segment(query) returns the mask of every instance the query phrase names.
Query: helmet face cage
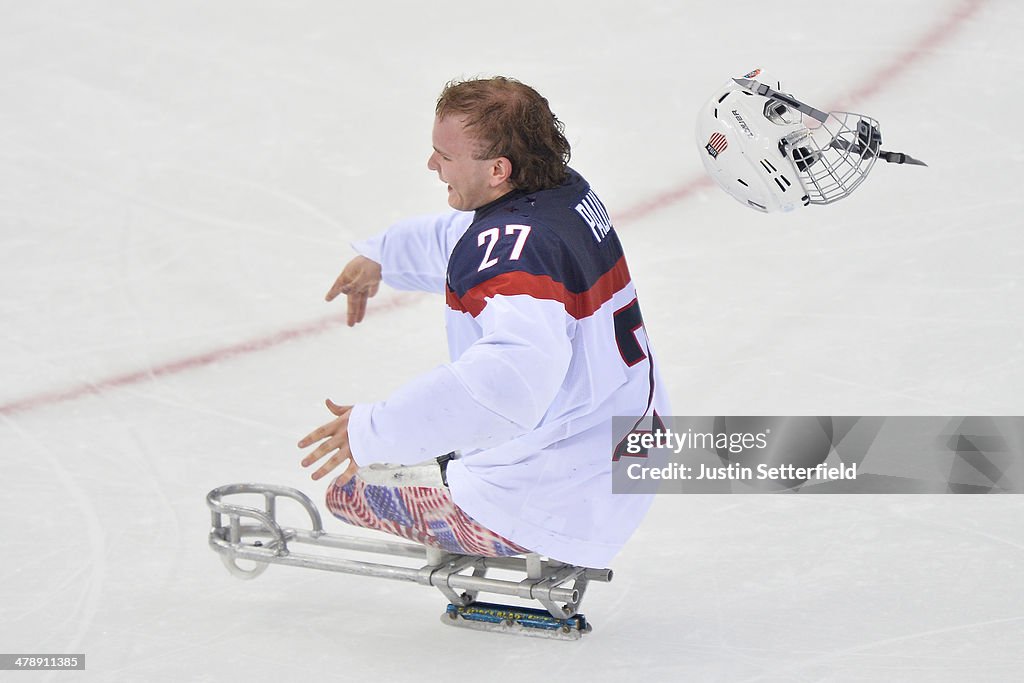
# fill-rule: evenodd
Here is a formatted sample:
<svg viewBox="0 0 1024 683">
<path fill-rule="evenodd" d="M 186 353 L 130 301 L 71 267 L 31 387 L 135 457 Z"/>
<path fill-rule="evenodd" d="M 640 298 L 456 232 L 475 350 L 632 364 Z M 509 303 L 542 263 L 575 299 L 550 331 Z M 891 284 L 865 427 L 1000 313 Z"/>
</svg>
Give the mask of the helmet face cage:
<svg viewBox="0 0 1024 683">
<path fill-rule="evenodd" d="M 878 157 L 881 143 L 881 136 L 878 121 L 866 116 L 847 112 L 832 112 L 824 123 L 814 130 L 806 129 L 796 131 L 782 138 L 779 143 L 782 154 L 791 160 L 808 198 L 807 203 L 822 205 L 829 204 L 846 197 L 863 182 Z"/>
</svg>

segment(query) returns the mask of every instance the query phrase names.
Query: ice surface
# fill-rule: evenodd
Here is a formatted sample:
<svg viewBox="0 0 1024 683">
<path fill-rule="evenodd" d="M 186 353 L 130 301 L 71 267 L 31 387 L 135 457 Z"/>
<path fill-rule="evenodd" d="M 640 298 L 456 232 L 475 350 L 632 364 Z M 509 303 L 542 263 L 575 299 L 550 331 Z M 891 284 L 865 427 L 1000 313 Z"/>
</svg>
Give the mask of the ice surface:
<svg viewBox="0 0 1024 683">
<path fill-rule="evenodd" d="M 254 583 L 237 581 L 206 546 L 205 492 L 222 483 L 251 480 L 295 486 L 320 499 L 324 488 L 298 466 L 297 439 L 328 417 L 321 400 L 372 401 L 445 358 L 441 299 L 382 291 L 365 325 L 349 331 L 321 298 L 351 253 L 347 245 L 402 216 L 445 209 L 444 189 L 426 168 L 434 98 L 447 79 L 478 74 L 508 73 L 539 88 L 568 127 L 574 162 L 604 197 L 624 241 L 676 414 L 1024 415 L 1021 195 L 1024 150 L 1013 119 L 1024 99 L 1012 85 L 1023 64 L 1024 9 L 1011 2 L 818 3 L 781 9 L 768 3 L 420 3 L 224 2 L 9 2 L 0 25 L 0 516 L 5 544 L 0 571 L 0 652 L 86 652 L 88 669 L 75 680 L 343 680 L 522 679 L 737 681 L 1015 680 L 1024 666 L 1024 500 L 1019 496 L 664 496 L 614 565 L 616 581 L 592 587 L 585 606 L 596 632 L 576 644 L 507 638 L 441 627 L 442 596 L 423 587 L 274 566 Z M 704 184 L 693 140 L 694 112 L 717 85 L 758 65 L 768 69 L 799 97 L 819 107 L 845 105 L 880 119 L 887 147 L 925 159 L 928 169 L 880 165 L 850 200 L 792 215 L 759 215 Z"/>
</svg>

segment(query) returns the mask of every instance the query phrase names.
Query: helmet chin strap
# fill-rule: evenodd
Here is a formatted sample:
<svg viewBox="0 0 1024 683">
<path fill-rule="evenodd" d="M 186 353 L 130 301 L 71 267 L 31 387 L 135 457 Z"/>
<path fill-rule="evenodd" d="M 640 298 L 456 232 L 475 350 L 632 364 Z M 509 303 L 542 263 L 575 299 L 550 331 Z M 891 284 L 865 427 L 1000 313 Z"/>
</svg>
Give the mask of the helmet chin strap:
<svg viewBox="0 0 1024 683">
<path fill-rule="evenodd" d="M 868 151 L 868 155 L 874 155 L 878 158 L 889 163 L 928 166 L 925 162 L 912 157 L 906 153 L 898 152 L 892 152 L 878 149 L 878 152 Z M 856 153 L 860 153 L 860 147 L 843 140 L 832 140 L 831 147 L 839 149 L 848 150 Z"/>
<path fill-rule="evenodd" d="M 881 136 L 877 126 L 872 125 L 862 119 L 858 125 L 857 142 L 853 143 L 844 139 L 836 138 L 829 143 L 831 147 L 864 156 L 874 156 L 889 163 L 904 164 L 927 166 L 927 164 L 905 153 L 884 151 L 880 148 Z"/>
<path fill-rule="evenodd" d="M 879 157 L 881 159 L 889 163 L 905 164 L 927 166 L 927 164 L 904 153 L 900 152 L 889 152 L 881 151 Z"/>
<path fill-rule="evenodd" d="M 866 156 L 874 156 L 889 163 L 927 166 L 927 164 L 903 152 L 889 152 L 880 149 L 881 137 L 877 127 L 872 126 L 870 130 L 858 130 L 858 143 L 852 143 L 846 140 L 836 139 L 829 144 L 834 148 Z M 804 103 L 792 96 L 778 91 L 766 85 L 754 80 L 742 78 L 733 78 L 735 82 L 745 89 L 755 94 L 781 101 L 796 110 L 822 123 L 827 121 L 829 114 Z"/>
</svg>

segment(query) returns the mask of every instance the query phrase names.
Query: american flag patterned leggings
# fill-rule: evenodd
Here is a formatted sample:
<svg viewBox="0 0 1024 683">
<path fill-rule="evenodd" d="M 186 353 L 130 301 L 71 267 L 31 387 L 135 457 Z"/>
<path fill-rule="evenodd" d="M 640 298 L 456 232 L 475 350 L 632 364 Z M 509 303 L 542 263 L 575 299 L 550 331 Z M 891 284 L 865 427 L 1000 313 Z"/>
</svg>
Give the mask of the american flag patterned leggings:
<svg viewBox="0 0 1024 683">
<path fill-rule="evenodd" d="M 440 488 L 429 486 L 390 486 L 369 484 L 356 475 L 343 485 L 333 482 L 327 492 L 327 507 L 333 515 L 345 522 L 356 526 L 384 531 L 424 545 L 435 547 L 453 553 L 493 557 L 521 554 L 530 552 L 482 526 L 467 515 L 453 502 L 446 487 Z"/>
</svg>

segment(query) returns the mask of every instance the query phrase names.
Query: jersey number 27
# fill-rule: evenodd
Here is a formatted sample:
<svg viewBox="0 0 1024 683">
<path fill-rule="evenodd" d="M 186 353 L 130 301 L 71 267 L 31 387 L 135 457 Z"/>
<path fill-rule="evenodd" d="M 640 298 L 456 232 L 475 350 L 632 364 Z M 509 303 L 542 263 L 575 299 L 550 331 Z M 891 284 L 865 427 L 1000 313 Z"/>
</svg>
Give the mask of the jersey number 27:
<svg viewBox="0 0 1024 683">
<path fill-rule="evenodd" d="M 501 228 L 493 227 L 478 234 L 478 246 L 486 246 L 485 250 L 478 272 L 482 271 L 497 264 L 499 260 L 492 257 L 492 251 L 501 237 Z M 509 256 L 509 260 L 518 260 L 522 253 L 527 238 L 531 230 L 530 226 L 512 224 L 504 226 L 504 235 L 509 236 L 519 233 Z"/>
</svg>

